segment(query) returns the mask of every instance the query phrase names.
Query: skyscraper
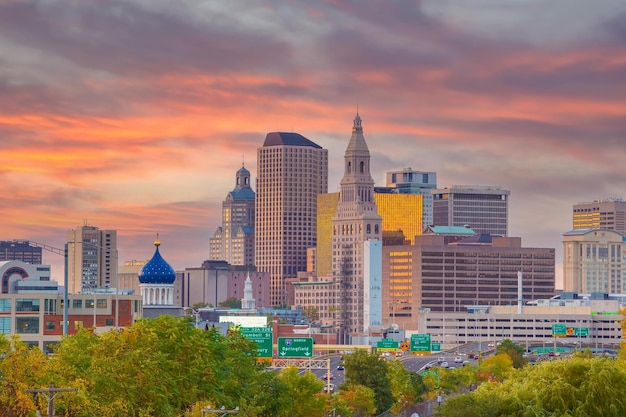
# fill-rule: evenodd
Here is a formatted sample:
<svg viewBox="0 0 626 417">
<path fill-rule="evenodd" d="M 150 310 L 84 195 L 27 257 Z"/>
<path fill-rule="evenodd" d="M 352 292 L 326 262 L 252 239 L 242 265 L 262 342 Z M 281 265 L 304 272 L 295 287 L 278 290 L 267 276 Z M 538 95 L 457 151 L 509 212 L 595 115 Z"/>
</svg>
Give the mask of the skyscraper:
<svg viewBox="0 0 626 417">
<path fill-rule="evenodd" d="M 392 171 L 386 172 L 386 187 L 394 190 L 401 194 L 419 194 L 423 196 L 422 223 L 424 227 L 433 224 L 433 196 L 430 190 L 437 189 L 437 177 L 435 172 L 414 171 L 411 167 L 398 171 Z"/>
<path fill-rule="evenodd" d="M 223 260 L 232 265 L 254 265 L 254 233 L 255 211 L 255 194 L 251 187 L 250 178 L 250 172 L 243 166 L 236 172 L 236 187 L 229 192 L 222 204 L 222 226 L 218 228 L 213 238 L 210 239 L 210 260 Z"/>
<path fill-rule="evenodd" d="M 357 112 L 354 123 L 350 140 L 344 155 L 344 174 L 340 184 L 340 195 L 336 214 L 333 220 L 332 253 L 332 269 L 334 278 L 339 282 L 340 294 L 341 327 L 340 333 L 344 334 L 360 335 L 370 324 L 365 322 L 365 314 L 369 309 L 365 308 L 364 291 L 364 278 L 365 242 L 374 240 L 382 242 L 382 219 L 378 212 L 374 196 L 374 182 L 370 173 L 370 153 L 363 134 L 361 118 Z M 368 258 L 377 258 L 372 256 L 368 252 Z M 368 270 L 373 266 L 368 264 Z"/>
<path fill-rule="evenodd" d="M 118 261 L 117 246 L 117 232 L 113 230 L 101 230 L 94 226 L 84 225 L 67 232 L 68 247 L 68 292 L 73 293 L 78 293 L 82 290 L 93 290 L 94 288 L 113 287 L 117 286 L 117 265 Z"/>
<path fill-rule="evenodd" d="M 607 198 L 590 202 L 586 202 L 578 203 L 573 206 L 573 230 L 590 228 L 614 230 L 626 235 L 626 202 L 621 198 Z"/>
<path fill-rule="evenodd" d="M 273 132 L 267 134 L 263 146 L 258 149 L 257 155 L 258 163 L 255 229 L 255 262 L 258 271 L 270 273 L 271 294 L 270 299 L 273 306 L 294 303 L 289 294 L 294 294 L 288 287 L 288 283 L 296 279 L 298 271 L 306 271 L 307 257 L 307 248 L 316 247 L 317 194 L 328 193 L 328 151 L 298 133 Z"/>
<path fill-rule="evenodd" d="M 433 198 L 433 224 L 437 226 L 467 226 L 479 234 L 487 234 L 499 236 L 508 236 L 508 198 L 511 191 L 495 186 L 482 186 L 454 185 L 450 187 L 432 190 Z"/>
</svg>

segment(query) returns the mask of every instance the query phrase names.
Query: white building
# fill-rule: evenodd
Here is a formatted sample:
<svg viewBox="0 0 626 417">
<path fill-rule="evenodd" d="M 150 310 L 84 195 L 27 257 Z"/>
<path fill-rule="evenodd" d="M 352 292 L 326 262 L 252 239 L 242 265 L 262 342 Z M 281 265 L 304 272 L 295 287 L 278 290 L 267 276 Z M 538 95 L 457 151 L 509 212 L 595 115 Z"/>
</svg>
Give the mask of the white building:
<svg viewBox="0 0 626 417">
<path fill-rule="evenodd" d="M 517 305 L 497 306 L 463 306 L 468 311 L 458 312 L 435 312 L 422 308 L 418 313 L 418 323 L 419 333 L 430 333 L 432 341 L 441 343 L 441 350 L 452 349 L 459 345 L 467 343 L 479 343 L 479 350 L 491 349 L 502 339 L 510 339 L 523 346 L 570 346 L 577 346 L 602 349 L 606 348 L 617 349 L 623 336 L 620 321 L 624 317 L 619 313 L 623 303 L 623 297 L 610 299 L 591 299 L 587 296 L 582 298 L 565 300 L 561 299 L 539 300 L 537 305 L 525 305 L 520 309 Z M 561 326 L 565 331 L 561 334 L 555 334 L 555 326 Z"/>
<path fill-rule="evenodd" d="M 563 291 L 582 293 L 602 292 L 607 293 L 626 293 L 626 237 L 620 233 L 612 230 L 587 228 L 570 231 L 563 235 Z"/>
</svg>

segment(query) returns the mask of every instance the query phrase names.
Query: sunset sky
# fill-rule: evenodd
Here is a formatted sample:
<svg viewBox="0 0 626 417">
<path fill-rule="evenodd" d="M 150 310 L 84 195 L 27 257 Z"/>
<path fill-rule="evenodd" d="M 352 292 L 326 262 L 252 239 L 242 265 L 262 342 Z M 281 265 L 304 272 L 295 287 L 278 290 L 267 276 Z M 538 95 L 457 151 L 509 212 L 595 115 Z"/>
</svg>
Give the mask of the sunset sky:
<svg viewBox="0 0 626 417">
<path fill-rule="evenodd" d="M 298 1 L 102 0 L 50 1 L 0 0 L 0 240 L 27 239 L 63 248 L 67 231 L 84 223 L 118 231 L 120 261 L 151 258 L 157 232 L 162 243 L 161 254 L 176 269 L 199 266 L 208 256 L 209 239 L 221 223 L 220 204 L 235 185 L 235 173 L 243 162 L 256 178 L 256 153 L 269 131 L 294 131 L 329 149 L 329 192 L 337 191 L 357 105 L 372 158 L 372 173 L 377 185 L 384 185 L 384 172 L 404 168 L 437 172 L 439 185 L 494 185 L 510 189 L 510 236 L 521 236 L 523 246 L 557 248 L 557 275 L 561 275 L 561 235 L 572 228 L 572 204 L 609 197 L 626 197 L 626 3 L 622 0 L 548 0 Z M 53 265 L 53 278 L 63 281 L 62 258 L 45 251 L 45 263 Z"/>
</svg>

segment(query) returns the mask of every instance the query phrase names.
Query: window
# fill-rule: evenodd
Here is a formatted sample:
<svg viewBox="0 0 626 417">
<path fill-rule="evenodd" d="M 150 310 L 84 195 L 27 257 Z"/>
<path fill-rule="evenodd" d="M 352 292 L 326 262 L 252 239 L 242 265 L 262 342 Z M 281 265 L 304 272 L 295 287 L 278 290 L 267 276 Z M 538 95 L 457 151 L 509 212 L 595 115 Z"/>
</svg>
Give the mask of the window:
<svg viewBox="0 0 626 417">
<path fill-rule="evenodd" d="M 16 312 L 40 312 L 40 299 L 16 299 Z"/>
<path fill-rule="evenodd" d="M 11 332 L 11 326 L 10 328 L 11 318 L 9 317 L 1 317 L 0 320 L 0 333 L 5 334 L 10 334 Z"/>
<path fill-rule="evenodd" d="M 96 304 L 97 308 L 107 308 L 107 299 L 97 299 L 97 303 Z"/>
<path fill-rule="evenodd" d="M 105 325 L 108 326 L 113 326 L 114 324 L 114 320 L 111 318 L 107 318 L 105 321 Z"/>
<path fill-rule="evenodd" d="M 11 312 L 11 300 L 9 299 L 0 299 L 0 312 Z"/>
<path fill-rule="evenodd" d="M 19 334 L 39 334 L 39 317 L 17 317 L 15 321 L 16 333 Z"/>
<path fill-rule="evenodd" d="M 82 307 L 82 299 L 75 299 L 74 298 L 72 307 L 75 309 L 81 309 Z"/>
<path fill-rule="evenodd" d="M 46 321 L 46 328 L 45 326 L 46 331 L 54 331 L 55 329 L 55 322 L 53 321 Z"/>
</svg>

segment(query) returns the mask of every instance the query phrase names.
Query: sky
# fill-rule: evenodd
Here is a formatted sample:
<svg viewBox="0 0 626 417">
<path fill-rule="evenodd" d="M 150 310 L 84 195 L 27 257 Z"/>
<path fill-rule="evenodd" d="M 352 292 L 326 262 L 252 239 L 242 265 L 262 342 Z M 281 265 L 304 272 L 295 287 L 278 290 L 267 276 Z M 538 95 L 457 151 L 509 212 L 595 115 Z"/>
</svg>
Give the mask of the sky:
<svg viewBox="0 0 626 417">
<path fill-rule="evenodd" d="M 158 232 L 163 256 L 176 270 L 199 266 L 208 257 L 209 239 L 221 223 L 221 203 L 235 186 L 235 172 L 244 164 L 256 178 L 256 153 L 269 131 L 297 132 L 329 150 L 329 192 L 338 191 L 344 153 L 358 106 L 371 156 L 372 175 L 377 185 L 384 185 L 384 172 L 406 168 L 437 173 L 438 185 L 497 185 L 510 190 L 509 235 L 522 237 L 522 246 L 557 249 L 557 286 L 562 262 L 562 234 L 572 229 L 572 205 L 626 194 L 626 3 L 622 0 L 396 0 L 205 1 L 195 0 L 0 0 L 0 240 L 26 239 L 62 249 L 67 231 L 83 224 L 117 230 L 120 261 L 150 259 Z M 62 280 L 63 257 L 44 251 L 44 262 L 51 265 L 53 278 Z"/>
</svg>

